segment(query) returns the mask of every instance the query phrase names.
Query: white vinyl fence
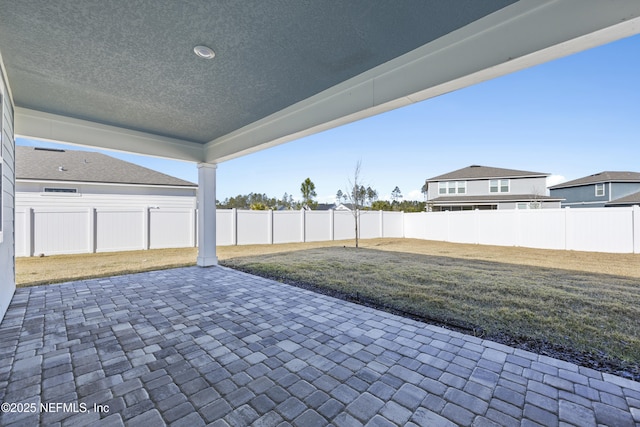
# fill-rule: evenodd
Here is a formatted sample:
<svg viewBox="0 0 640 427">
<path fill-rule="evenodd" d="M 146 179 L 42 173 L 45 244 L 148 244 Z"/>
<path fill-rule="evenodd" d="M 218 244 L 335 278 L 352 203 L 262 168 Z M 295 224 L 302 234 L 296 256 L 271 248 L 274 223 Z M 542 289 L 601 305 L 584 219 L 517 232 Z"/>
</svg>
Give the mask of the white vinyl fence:
<svg viewBox="0 0 640 427">
<path fill-rule="evenodd" d="M 562 209 L 470 211 L 418 213 L 405 213 L 404 218 L 405 237 L 419 239 L 502 246 L 518 246 L 534 248 L 619 253 L 640 253 L 640 207 L 634 207 Z"/>
<path fill-rule="evenodd" d="M 197 212 L 193 209 L 113 208 L 58 208 L 36 207 L 32 208 L 17 208 L 15 218 L 16 256 L 30 256 L 118 251 L 181 247 L 192 247 L 197 245 Z M 273 244 L 351 239 L 355 236 L 354 218 L 351 212 L 343 211 L 257 211 L 229 209 L 217 209 L 217 245 Z M 361 238 L 390 237 L 403 237 L 403 212 L 376 212 L 360 212 Z"/>
<path fill-rule="evenodd" d="M 413 213 L 370 211 L 360 212 L 360 238 L 400 237 L 463 243 L 619 253 L 640 253 L 640 207 L 604 208 L 476 211 Z M 100 252 L 197 246 L 197 213 L 194 209 L 84 208 L 37 208 L 16 208 L 15 225 L 16 256 L 28 256 Z M 346 211 L 256 211 L 231 209 L 217 211 L 217 245 L 273 244 L 354 239 L 354 214 Z"/>
<path fill-rule="evenodd" d="M 192 247 L 196 245 L 196 211 L 192 209 L 115 208 L 17 208 L 15 214 L 15 232 L 16 256 L 28 256 L 103 252 L 182 247 Z"/>
<path fill-rule="evenodd" d="M 232 210 L 217 210 L 217 245 L 271 244 L 322 241 L 353 239 L 355 235 L 355 225 L 353 213 L 346 211 L 255 211 L 230 209 Z M 364 211 L 360 213 L 360 238 L 397 237 L 403 237 L 404 231 L 404 214 L 400 212 Z"/>
</svg>

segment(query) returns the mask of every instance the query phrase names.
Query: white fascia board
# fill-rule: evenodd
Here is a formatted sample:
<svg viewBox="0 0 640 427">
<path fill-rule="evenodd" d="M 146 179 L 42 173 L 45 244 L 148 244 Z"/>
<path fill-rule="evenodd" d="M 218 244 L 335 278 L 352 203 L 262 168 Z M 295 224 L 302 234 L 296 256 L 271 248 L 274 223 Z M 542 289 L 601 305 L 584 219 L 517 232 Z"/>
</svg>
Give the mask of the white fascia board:
<svg viewBox="0 0 640 427">
<path fill-rule="evenodd" d="M 105 186 L 128 187 L 160 188 L 181 189 L 197 189 L 198 185 L 188 186 L 167 185 L 159 184 L 145 184 L 123 183 L 92 182 L 88 181 L 75 181 L 53 180 L 31 179 L 16 179 L 16 183 L 40 183 L 44 185 L 88 185 Z"/>
<path fill-rule="evenodd" d="M 195 143 L 127 129 L 43 112 L 25 108 L 15 107 L 15 137 L 22 137 L 53 142 L 83 146 L 87 146 L 110 150 L 185 161 L 202 162 L 204 157 L 203 145 Z"/>
<path fill-rule="evenodd" d="M 428 99 L 484 81 L 635 34 L 640 33 L 640 1 L 636 0 L 522 0 L 421 47 L 234 132 L 209 142 L 206 146 L 205 160 L 209 162 L 221 162 L 403 106 Z"/>
<path fill-rule="evenodd" d="M 8 77 L 7 71 L 5 67 L 2 55 L 1 51 L 0 54 L 0 80 L 5 82 L 6 92 L 4 95 L 9 97 L 10 102 L 12 106 L 14 106 L 13 99 L 13 97 L 10 85 L 8 79 L 7 75 Z"/>
</svg>

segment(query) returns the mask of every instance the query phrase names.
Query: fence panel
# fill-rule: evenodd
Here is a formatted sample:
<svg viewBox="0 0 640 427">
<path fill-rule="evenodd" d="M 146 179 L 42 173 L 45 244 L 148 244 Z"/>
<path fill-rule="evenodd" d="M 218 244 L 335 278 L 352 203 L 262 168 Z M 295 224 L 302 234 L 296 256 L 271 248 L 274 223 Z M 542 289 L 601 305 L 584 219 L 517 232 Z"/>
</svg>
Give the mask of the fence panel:
<svg viewBox="0 0 640 427">
<path fill-rule="evenodd" d="M 146 236 L 143 229 L 145 209 L 120 209 L 96 208 L 96 215 L 95 223 L 96 231 L 96 252 L 122 251 L 131 250 L 140 250 L 146 247 L 145 241 Z"/>
<path fill-rule="evenodd" d="M 419 213 L 406 213 L 403 217 L 403 221 L 404 237 L 408 238 L 421 239 L 428 239 L 427 234 L 427 212 L 421 212 Z"/>
<path fill-rule="evenodd" d="M 382 214 L 382 218 L 383 223 L 382 228 L 382 237 L 389 238 L 400 238 L 404 237 L 404 223 L 403 218 L 405 214 L 402 212 L 393 212 L 383 211 Z"/>
<path fill-rule="evenodd" d="M 82 253 L 89 252 L 90 232 L 89 222 L 90 220 L 90 209 L 75 209 L 37 208 L 33 210 L 33 240 L 34 246 L 33 253 L 36 255 L 42 253 L 49 255 Z"/>
<path fill-rule="evenodd" d="M 236 232 L 235 221 L 236 211 L 233 209 L 218 209 L 216 212 L 216 244 L 220 246 L 236 245 Z"/>
<path fill-rule="evenodd" d="M 449 217 L 452 212 L 433 212 L 431 213 L 425 213 L 424 216 L 425 225 L 424 223 L 425 235 L 424 240 L 449 241 Z"/>
<path fill-rule="evenodd" d="M 477 211 L 464 211 L 453 214 L 449 213 L 448 218 L 448 241 L 458 243 L 477 243 L 478 237 L 478 230 L 477 223 L 478 219 L 476 215 Z"/>
<path fill-rule="evenodd" d="M 571 209 L 567 211 L 567 240 L 566 249 L 571 250 L 619 253 L 632 253 L 634 248 L 633 235 L 633 208 L 582 208 L 580 209 Z"/>
<path fill-rule="evenodd" d="M 194 223 L 195 215 L 193 209 L 151 209 L 149 212 L 149 249 L 190 247 L 194 245 Z"/>
<path fill-rule="evenodd" d="M 354 239 L 355 235 L 355 225 L 353 213 L 348 211 L 334 211 L 334 240 L 341 240 Z"/>
<path fill-rule="evenodd" d="M 381 232 L 381 216 L 379 211 L 360 211 L 359 234 L 360 238 L 364 239 L 377 238 L 382 237 Z"/>
<path fill-rule="evenodd" d="M 477 210 L 469 213 L 475 214 L 477 221 L 473 226 L 477 235 L 477 241 L 467 243 L 475 243 L 488 245 L 509 246 L 518 246 L 519 239 L 518 216 L 518 211 L 514 209 L 508 210 L 484 211 Z"/>
<path fill-rule="evenodd" d="M 307 211 L 305 214 L 305 241 L 309 242 L 322 241 L 328 241 L 332 240 L 331 219 L 331 211 Z"/>
<path fill-rule="evenodd" d="M 273 243 L 288 243 L 301 242 L 303 241 L 302 214 L 300 211 L 277 211 L 273 213 Z"/>
<path fill-rule="evenodd" d="M 565 220 L 565 209 L 546 209 L 542 210 L 523 210 L 517 211 L 519 216 L 519 246 L 533 248 L 561 250 L 565 249 L 565 237 L 566 233 Z"/>
<path fill-rule="evenodd" d="M 271 244 L 271 234 L 272 228 L 270 211 L 237 210 L 237 245 L 250 244 Z"/>
</svg>

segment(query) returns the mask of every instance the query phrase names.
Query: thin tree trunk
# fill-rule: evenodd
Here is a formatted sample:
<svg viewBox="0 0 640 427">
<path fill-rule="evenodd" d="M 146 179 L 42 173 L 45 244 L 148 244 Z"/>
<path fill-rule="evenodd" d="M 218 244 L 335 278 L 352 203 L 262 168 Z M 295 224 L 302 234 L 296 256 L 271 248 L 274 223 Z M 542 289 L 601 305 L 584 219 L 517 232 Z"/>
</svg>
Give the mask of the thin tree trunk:
<svg viewBox="0 0 640 427">
<path fill-rule="evenodd" d="M 359 214 L 356 208 L 355 221 L 355 247 L 358 248 L 358 216 Z"/>
</svg>

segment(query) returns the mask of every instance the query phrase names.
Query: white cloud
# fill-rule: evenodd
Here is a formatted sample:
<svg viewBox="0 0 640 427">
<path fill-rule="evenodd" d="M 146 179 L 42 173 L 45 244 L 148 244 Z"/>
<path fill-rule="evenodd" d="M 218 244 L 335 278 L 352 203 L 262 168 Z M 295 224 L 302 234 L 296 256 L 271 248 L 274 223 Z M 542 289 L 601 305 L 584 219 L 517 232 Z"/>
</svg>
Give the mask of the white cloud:
<svg viewBox="0 0 640 427">
<path fill-rule="evenodd" d="M 317 202 L 322 203 L 335 203 L 336 199 L 336 195 L 334 194 L 332 195 L 326 195 L 318 196 L 317 198 Z"/>
<path fill-rule="evenodd" d="M 412 190 L 403 197 L 404 200 L 412 200 L 423 201 L 424 197 L 421 191 L 417 189 L 413 190 Z"/>
<path fill-rule="evenodd" d="M 548 187 L 562 183 L 567 181 L 567 180 L 564 176 L 560 175 L 550 175 L 547 179 L 547 187 Z"/>
</svg>

